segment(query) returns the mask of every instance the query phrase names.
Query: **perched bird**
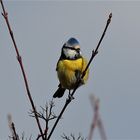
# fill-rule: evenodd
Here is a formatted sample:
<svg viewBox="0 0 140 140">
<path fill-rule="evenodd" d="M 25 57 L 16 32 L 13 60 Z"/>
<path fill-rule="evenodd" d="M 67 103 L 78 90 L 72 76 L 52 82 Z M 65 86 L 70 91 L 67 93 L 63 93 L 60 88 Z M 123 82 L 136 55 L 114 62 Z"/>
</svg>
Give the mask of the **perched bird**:
<svg viewBox="0 0 140 140">
<path fill-rule="evenodd" d="M 58 77 L 60 83 L 57 90 L 54 94 L 53 96 L 54 98 L 58 97 L 58 98 L 62 97 L 66 89 L 68 89 L 70 95 L 70 90 L 74 89 L 77 81 L 80 80 L 82 73 L 85 69 L 87 65 L 87 63 L 86 59 L 82 56 L 80 48 L 80 45 L 76 38 L 70 38 L 63 46 L 61 51 L 61 55 L 57 63 L 56 69 Z M 78 86 L 85 84 L 88 78 L 89 70 L 87 70 L 85 76 L 81 80 L 81 84 Z"/>
</svg>

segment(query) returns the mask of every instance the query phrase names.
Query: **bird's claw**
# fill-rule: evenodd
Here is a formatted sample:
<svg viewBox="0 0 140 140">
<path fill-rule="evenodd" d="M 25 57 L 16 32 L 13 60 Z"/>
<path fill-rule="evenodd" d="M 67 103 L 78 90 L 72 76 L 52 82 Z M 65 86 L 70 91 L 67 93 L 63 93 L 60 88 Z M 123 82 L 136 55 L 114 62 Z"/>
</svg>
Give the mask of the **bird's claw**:
<svg viewBox="0 0 140 140">
<path fill-rule="evenodd" d="M 68 96 L 69 100 L 71 100 L 76 99 L 72 96 L 74 95 L 69 94 Z"/>
</svg>

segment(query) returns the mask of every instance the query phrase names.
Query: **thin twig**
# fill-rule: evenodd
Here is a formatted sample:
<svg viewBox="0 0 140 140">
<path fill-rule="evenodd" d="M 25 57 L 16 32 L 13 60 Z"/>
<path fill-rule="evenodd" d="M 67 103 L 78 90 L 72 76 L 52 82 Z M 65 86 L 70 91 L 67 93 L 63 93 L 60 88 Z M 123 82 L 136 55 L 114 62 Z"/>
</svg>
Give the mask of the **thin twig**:
<svg viewBox="0 0 140 140">
<path fill-rule="evenodd" d="M 46 120 L 45 123 L 45 128 L 44 132 L 45 136 L 45 139 L 47 139 L 48 129 L 48 120 Z M 48 107 L 46 102 L 46 108 L 45 117 L 48 118 Z"/>
<path fill-rule="evenodd" d="M 48 111 L 48 107 L 46 103 L 46 111 L 45 112 L 47 120 L 46 120 L 45 124 L 46 124 L 44 132 L 45 136 L 45 139 L 47 139 L 48 129 L 48 123 L 49 121 L 54 119 L 57 118 L 55 114 L 53 114 L 52 110 L 54 106 L 54 104 L 53 100 L 49 102 L 51 103 L 48 105 L 50 105 L 49 108 L 49 113 Z"/>
<path fill-rule="evenodd" d="M 18 61 L 21 69 L 24 80 L 27 93 L 27 95 L 31 104 L 32 108 L 34 112 L 35 117 L 40 133 L 42 137 L 42 140 L 45 140 L 43 136 L 42 128 L 41 127 L 38 117 L 36 113 L 37 112 L 35 106 L 30 92 L 28 83 L 26 74 L 24 68 L 21 55 L 19 53 L 16 43 L 13 32 L 10 25 L 8 18 L 8 13 L 6 11 L 2 0 L 1 1 L 0 0 L 3 12 L 2 14 L 6 22 L 11 38 L 14 45 L 14 48 L 16 52 L 17 58 Z"/>
<path fill-rule="evenodd" d="M 109 17 L 106 24 L 105 28 L 99 41 L 95 50 L 95 52 L 93 49 L 92 54 L 92 55 L 87 65 L 87 66 L 84 71 L 81 78 L 83 78 L 85 76 L 86 72 L 90 65 L 95 56 L 97 55 L 99 47 L 104 37 L 108 27 L 111 21 L 112 16 L 112 12 L 111 14 L 110 12 Z M 73 92 L 73 94 L 74 94 L 74 93 Z"/>
<path fill-rule="evenodd" d="M 66 140 L 70 140 L 69 136 L 68 136 L 63 133 L 63 135 L 61 137 Z"/>
<path fill-rule="evenodd" d="M 86 72 L 90 65 L 93 59 L 96 55 L 98 52 L 99 47 L 104 37 L 108 27 L 111 21 L 112 16 L 112 12 L 111 14 L 110 12 L 109 17 L 106 24 L 105 28 L 99 41 L 95 50 L 95 52 L 93 49 L 92 54 L 92 55 L 83 73 L 82 74 L 81 79 L 83 79 L 84 75 L 85 77 Z M 48 134 L 48 139 L 46 140 L 49 140 L 57 125 L 60 119 L 68 105 L 72 100 L 70 100 L 72 99 L 68 97 L 68 100 L 67 98 L 65 104 L 60 113 L 58 117 L 51 130 L 49 136 Z M 71 94 L 72 97 L 79 86 L 81 82 L 81 80 L 78 80 L 76 85 L 72 93 Z"/>
<path fill-rule="evenodd" d="M 88 140 L 92 140 L 93 135 L 96 125 L 97 127 L 99 116 L 99 99 L 97 99 L 93 96 L 91 96 L 90 100 L 91 98 L 91 103 L 93 108 L 94 114 L 93 119 L 90 130 Z"/>
<path fill-rule="evenodd" d="M 16 129 L 14 124 L 12 120 L 12 117 L 9 113 L 8 118 L 8 122 L 10 130 L 12 134 L 11 138 L 14 140 L 19 140 L 19 137 L 16 131 Z"/>
<path fill-rule="evenodd" d="M 19 140 L 19 136 L 17 135 L 14 123 L 12 121 L 11 128 L 13 131 L 13 139 L 15 140 Z"/>
<path fill-rule="evenodd" d="M 98 122 L 98 127 L 100 134 L 102 140 L 107 140 L 107 135 L 106 135 L 104 126 L 101 118 L 100 117 L 99 115 Z"/>
<path fill-rule="evenodd" d="M 38 118 L 42 119 L 45 123 L 45 127 L 43 135 L 44 135 L 45 140 L 47 140 L 48 129 L 48 125 L 49 121 L 56 119 L 58 117 L 53 113 L 52 109 L 53 111 L 54 104 L 53 100 L 51 101 L 50 102 L 48 106 L 47 102 L 44 109 L 44 107 L 40 107 L 41 109 L 41 111 L 37 112 L 36 113 L 38 117 Z M 35 117 L 34 114 L 33 110 L 30 110 L 29 115 L 31 117 Z M 40 139 L 41 135 L 38 135 L 37 139 Z"/>
<path fill-rule="evenodd" d="M 70 134 L 70 136 L 67 136 L 64 132 L 62 136 L 61 135 L 62 139 L 67 140 L 88 140 L 86 138 L 82 137 L 82 136 L 79 132 L 79 136 L 77 138 L 74 134 Z"/>
<path fill-rule="evenodd" d="M 99 99 L 94 96 L 91 96 L 90 99 L 91 99 L 91 103 L 93 108 L 94 114 L 92 123 L 89 134 L 89 139 L 87 140 L 92 140 L 93 134 L 96 126 L 97 127 L 98 127 L 100 134 L 102 140 L 107 140 L 107 138 L 103 124 L 102 120 L 99 113 Z"/>
</svg>

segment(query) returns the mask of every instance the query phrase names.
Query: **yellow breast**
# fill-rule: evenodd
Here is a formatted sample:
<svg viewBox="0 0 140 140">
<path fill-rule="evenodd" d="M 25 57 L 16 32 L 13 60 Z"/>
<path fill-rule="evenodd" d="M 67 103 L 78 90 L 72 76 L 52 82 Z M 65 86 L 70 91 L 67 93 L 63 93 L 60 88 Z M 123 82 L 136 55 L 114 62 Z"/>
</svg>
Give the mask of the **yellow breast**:
<svg viewBox="0 0 140 140">
<path fill-rule="evenodd" d="M 59 80 L 62 86 L 63 87 L 67 89 L 73 89 L 75 86 L 75 84 L 77 80 L 75 75 L 75 71 L 77 70 L 83 72 L 86 66 L 87 66 L 87 62 L 85 58 L 80 58 L 76 60 L 60 60 L 57 65 L 57 72 Z M 83 79 L 84 84 L 87 81 L 88 77 L 89 69 L 86 73 L 86 74 Z"/>
</svg>

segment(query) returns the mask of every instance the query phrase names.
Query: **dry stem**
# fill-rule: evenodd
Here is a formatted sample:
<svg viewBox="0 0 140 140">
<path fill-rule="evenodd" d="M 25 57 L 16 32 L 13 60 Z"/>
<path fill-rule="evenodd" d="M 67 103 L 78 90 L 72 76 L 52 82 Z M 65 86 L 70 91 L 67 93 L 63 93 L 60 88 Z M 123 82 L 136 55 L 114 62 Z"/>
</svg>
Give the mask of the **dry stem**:
<svg viewBox="0 0 140 140">
<path fill-rule="evenodd" d="M 21 55 L 19 53 L 16 43 L 13 32 L 10 25 L 8 18 L 8 13 L 6 11 L 2 0 L 0 0 L 0 1 L 2 8 L 3 12 L 2 14 L 5 20 L 10 34 L 14 47 L 15 51 L 16 51 L 17 59 L 19 63 L 22 73 L 24 80 L 27 93 L 27 95 L 31 104 L 32 108 L 34 112 L 35 117 L 40 133 L 42 137 L 42 140 L 45 140 L 43 136 L 42 128 L 41 127 L 38 117 L 36 113 L 37 112 L 35 106 L 30 92 L 27 78 L 24 68 Z"/>
<path fill-rule="evenodd" d="M 93 119 L 90 130 L 88 140 L 92 140 L 93 134 L 96 126 L 97 127 L 98 127 L 100 134 L 102 140 L 107 140 L 106 134 L 105 131 L 102 120 L 99 113 L 99 99 L 94 96 L 91 96 L 90 99 L 91 99 L 91 103 L 93 108 L 94 116 L 93 114 Z"/>
<path fill-rule="evenodd" d="M 9 127 L 11 131 L 12 136 L 9 137 L 12 138 L 14 140 L 19 140 L 19 137 L 16 131 L 16 130 L 13 120 L 12 122 L 12 117 L 9 113 L 8 117 L 8 121 Z"/>
</svg>

